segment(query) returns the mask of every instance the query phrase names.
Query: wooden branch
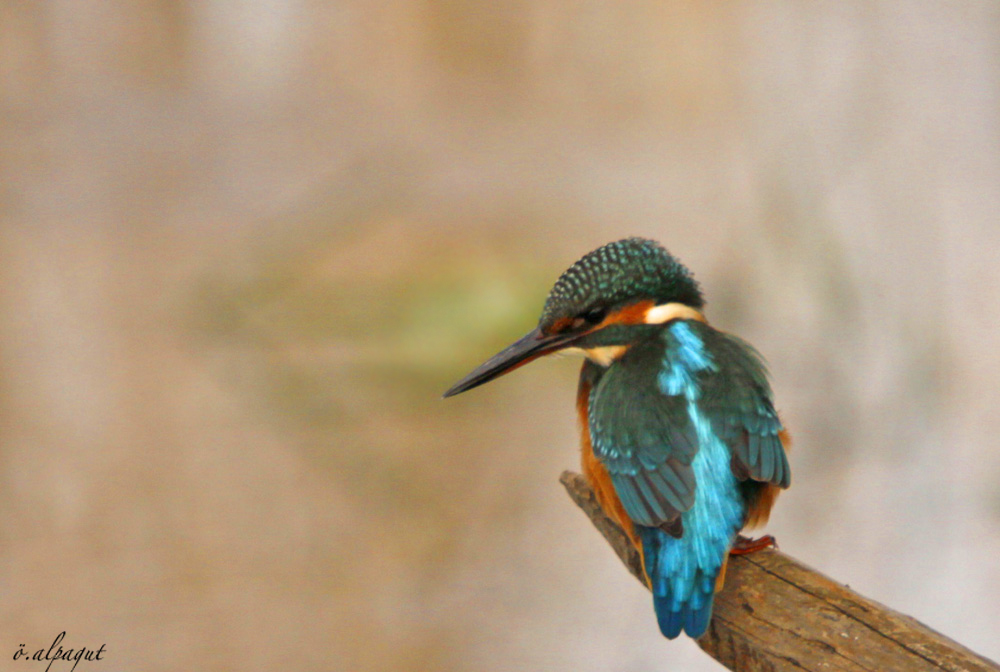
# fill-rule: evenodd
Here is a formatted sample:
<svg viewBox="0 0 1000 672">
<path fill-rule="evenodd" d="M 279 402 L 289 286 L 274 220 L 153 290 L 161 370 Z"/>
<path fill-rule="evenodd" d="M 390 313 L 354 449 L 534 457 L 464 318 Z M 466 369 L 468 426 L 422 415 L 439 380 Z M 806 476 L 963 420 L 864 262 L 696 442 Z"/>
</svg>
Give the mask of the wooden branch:
<svg viewBox="0 0 1000 672">
<path fill-rule="evenodd" d="M 707 633 L 697 641 L 701 648 L 729 669 L 739 671 L 771 671 L 932 672 L 1000 672 L 1000 666 L 909 617 L 866 598 L 780 552 L 771 549 L 729 558 L 725 587 L 716 597 L 713 618 Z M 603 514 L 583 476 L 565 471 L 560 479 L 575 503 L 586 513 L 632 574 L 644 584 L 639 556 L 619 526 Z"/>
</svg>

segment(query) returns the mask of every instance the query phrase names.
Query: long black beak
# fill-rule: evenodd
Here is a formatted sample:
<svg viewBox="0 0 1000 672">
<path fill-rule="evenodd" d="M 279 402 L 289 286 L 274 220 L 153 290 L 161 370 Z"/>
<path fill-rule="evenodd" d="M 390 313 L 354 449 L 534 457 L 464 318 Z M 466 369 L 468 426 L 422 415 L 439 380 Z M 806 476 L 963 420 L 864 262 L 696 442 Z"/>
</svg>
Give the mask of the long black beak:
<svg viewBox="0 0 1000 672">
<path fill-rule="evenodd" d="M 568 345 L 579 334 L 565 335 L 561 334 L 546 335 L 536 328 L 488 360 L 459 381 L 444 393 L 445 398 L 467 391 L 501 376 L 541 356 L 552 352 Z"/>
</svg>

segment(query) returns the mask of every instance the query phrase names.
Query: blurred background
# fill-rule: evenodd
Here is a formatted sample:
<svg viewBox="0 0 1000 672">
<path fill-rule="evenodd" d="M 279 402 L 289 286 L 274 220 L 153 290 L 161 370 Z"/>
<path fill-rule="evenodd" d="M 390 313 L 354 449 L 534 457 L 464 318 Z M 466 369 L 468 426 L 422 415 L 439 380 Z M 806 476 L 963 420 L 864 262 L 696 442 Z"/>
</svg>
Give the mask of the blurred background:
<svg viewBox="0 0 1000 672">
<path fill-rule="evenodd" d="M 63 629 L 70 647 L 106 645 L 104 668 L 160 670 L 719 670 L 692 642 L 661 639 L 648 597 L 558 485 L 558 473 L 579 463 L 573 403 L 578 360 L 544 360 L 470 394 L 443 402 L 438 396 L 456 379 L 533 325 L 552 282 L 579 255 L 627 234 L 657 238 L 693 269 L 707 294 L 709 319 L 753 342 L 770 362 L 778 403 L 795 438 L 793 488 L 781 498 L 769 528 L 785 551 L 992 658 L 1000 658 L 1000 385 L 1000 7 L 990 2 L 528 2 L 241 0 L 8 0 L 0 3 L 0 657 L 45 646 Z"/>
</svg>

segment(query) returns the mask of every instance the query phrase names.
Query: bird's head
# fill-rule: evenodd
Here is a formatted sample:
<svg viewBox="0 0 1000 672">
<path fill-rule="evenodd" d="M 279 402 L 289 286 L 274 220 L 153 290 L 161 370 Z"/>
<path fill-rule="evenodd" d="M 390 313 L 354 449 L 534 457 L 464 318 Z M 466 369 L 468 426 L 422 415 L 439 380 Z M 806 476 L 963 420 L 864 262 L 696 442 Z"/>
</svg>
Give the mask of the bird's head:
<svg viewBox="0 0 1000 672">
<path fill-rule="evenodd" d="M 651 325 L 660 325 L 672 319 L 703 319 L 700 311 L 704 304 L 698 285 L 686 268 L 655 241 L 638 238 L 627 238 L 603 246 L 585 255 L 562 274 L 549 294 L 536 328 L 485 362 L 445 392 L 444 397 L 456 395 L 490 381 L 541 356 L 570 348 L 582 350 L 593 360 L 606 365 L 622 354 L 630 344 L 649 332 Z"/>
</svg>

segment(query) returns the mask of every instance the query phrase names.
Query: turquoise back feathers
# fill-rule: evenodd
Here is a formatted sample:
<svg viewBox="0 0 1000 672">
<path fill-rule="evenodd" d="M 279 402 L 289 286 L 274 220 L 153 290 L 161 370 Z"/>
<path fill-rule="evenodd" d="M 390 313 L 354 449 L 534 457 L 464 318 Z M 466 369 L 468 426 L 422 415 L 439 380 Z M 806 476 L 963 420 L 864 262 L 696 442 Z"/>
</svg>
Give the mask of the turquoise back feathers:
<svg viewBox="0 0 1000 672">
<path fill-rule="evenodd" d="M 704 633 L 710 620 L 715 581 L 747 513 L 740 482 L 748 479 L 787 487 L 791 474 L 778 433 L 781 429 L 761 359 L 750 346 L 699 321 L 679 320 L 667 324 L 654 335 L 632 345 L 626 355 L 606 369 L 590 392 L 589 427 L 594 453 L 607 468 L 616 492 L 639 532 L 661 632 L 672 639 L 683 631 L 696 638 Z"/>
</svg>

